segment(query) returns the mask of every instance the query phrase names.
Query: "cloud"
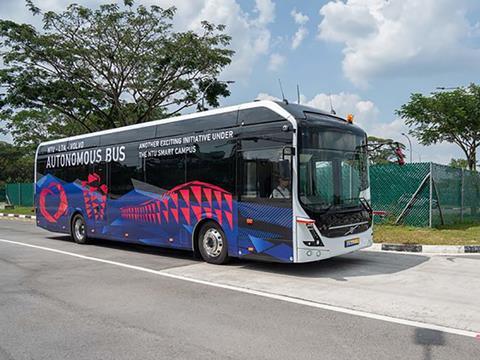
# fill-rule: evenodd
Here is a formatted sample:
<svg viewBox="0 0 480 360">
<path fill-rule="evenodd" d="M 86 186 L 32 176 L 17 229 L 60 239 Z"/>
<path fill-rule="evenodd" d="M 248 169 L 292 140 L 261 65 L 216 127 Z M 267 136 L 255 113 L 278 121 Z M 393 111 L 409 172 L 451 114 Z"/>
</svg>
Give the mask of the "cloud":
<svg viewBox="0 0 480 360">
<path fill-rule="evenodd" d="M 290 13 L 294 20 L 296 24 L 300 25 L 304 25 L 309 21 L 309 17 L 298 11 L 294 8 Z"/>
<path fill-rule="evenodd" d="M 272 53 L 270 57 L 268 66 L 268 70 L 271 71 L 275 72 L 279 70 L 284 64 L 286 60 L 286 58 L 282 55 L 278 53 Z"/>
<path fill-rule="evenodd" d="M 277 101 L 281 101 L 281 99 L 270 94 L 261 92 L 262 93 L 259 93 L 255 99 L 258 100 L 268 100 Z"/>
<path fill-rule="evenodd" d="M 301 26 L 297 31 L 294 36 L 292 40 L 292 44 L 291 45 L 292 49 L 295 49 L 299 47 L 308 34 L 308 29 L 305 27 Z"/>
<path fill-rule="evenodd" d="M 304 25 L 309 21 L 309 17 L 299 12 L 294 8 L 291 12 L 290 14 L 294 20 L 296 24 L 300 25 L 293 37 L 292 39 L 291 48 L 294 49 L 298 48 L 309 33 L 307 28 Z"/>
<path fill-rule="evenodd" d="M 466 0 L 451 1 L 445 0 L 348 0 L 344 1 L 330 1 L 320 9 L 321 21 L 318 27 L 318 37 L 324 40 L 343 43 L 343 71 L 347 78 L 355 84 L 366 87 L 371 79 L 382 76 L 421 76 L 449 71 L 464 72 L 477 68 L 480 60 L 480 49 L 467 40 L 473 36 L 478 36 L 478 25 L 469 23 L 467 12 L 470 2 Z"/>
<path fill-rule="evenodd" d="M 258 13 L 258 17 L 256 21 L 260 24 L 265 25 L 273 22 L 275 18 L 275 3 L 274 3 L 270 0 L 256 0 L 256 3 L 255 12 Z"/>
<path fill-rule="evenodd" d="M 349 93 L 341 92 L 337 94 L 328 94 L 322 93 L 315 95 L 311 100 L 305 99 L 302 102 L 303 104 L 327 111 L 330 111 L 330 98 L 333 107 L 338 116 L 345 118 L 349 113 L 354 114 L 355 118 L 355 122 L 368 131 L 368 128 L 374 123 L 378 122 L 379 109 L 377 107 L 372 101 L 363 99 L 358 95 Z"/>
</svg>

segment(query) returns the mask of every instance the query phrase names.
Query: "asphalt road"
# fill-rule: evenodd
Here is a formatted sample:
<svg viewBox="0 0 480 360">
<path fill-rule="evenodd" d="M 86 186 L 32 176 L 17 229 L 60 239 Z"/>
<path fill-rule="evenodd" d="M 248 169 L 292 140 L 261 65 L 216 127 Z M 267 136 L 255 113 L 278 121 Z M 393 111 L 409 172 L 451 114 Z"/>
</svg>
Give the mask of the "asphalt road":
<svg viewBox="0 0 480 360">
<path fill-rule="evenodd" d="M 297 299 L 336 301 L 358 293 L 358 302 L 344 302 L 346 307 L 375 313 L 376 304 L 368 308 L 360 298 L 375 294 L 373 284 L 377 282 L 388 289 L 388 279 L 419 274 L 434 279 L 432 302 L 443 292 L 451 307 L 464 307 L 468 316 L 461 318 L 454 312 L 434 324 L 470 330 L 478 324 L 469 320 L 472 303 L 478 302 L 476 283 L 463 283 L 468 299 L 452 300 L 448 285 L 438 282 L 438 275 L 449 279 L 448 270 L 464 269 L 474 279 L 479 270 L 480 257 L 424 257 L 414 258 L 410 255 L 359 253 L 312 265 L 284 265 L 235 262 L 225 267 L 209 266 L 193 259 L 189 253 L 101 241 L 85 246 L 76 245 L 63 236 L 52 234 L 36 228 L 31 222 L 15 220 L 0 220 L 0 359 L 304 359 L 480 359 L 480 339 L 439 331 L 317 308 L 310 306 L 235 290 L 241 286 Z M 380 314 L 413 320 L 395 304 L 379 304 Z M 397 296 L 403 299 L 410 290 L 409 280 L 397 283 Z M 427 310 L 423 304 L 415 310 L 420 320 Z M 201 283 L 182 280 L 180 276 L 206 281 Z M 309 286 L 317 290 L 312 293 L 301 289 Z M 452 267 L 439 268 L 443 261 Z M 337 298 L 329 298 L 331 292 L 336 293 Z M 223 284 L 231 289 L 211 285 Z M 439 309 L 445 304 L 438 299 Z M 295 288 L 297 297 L 290 293 Z"/>
</svg>

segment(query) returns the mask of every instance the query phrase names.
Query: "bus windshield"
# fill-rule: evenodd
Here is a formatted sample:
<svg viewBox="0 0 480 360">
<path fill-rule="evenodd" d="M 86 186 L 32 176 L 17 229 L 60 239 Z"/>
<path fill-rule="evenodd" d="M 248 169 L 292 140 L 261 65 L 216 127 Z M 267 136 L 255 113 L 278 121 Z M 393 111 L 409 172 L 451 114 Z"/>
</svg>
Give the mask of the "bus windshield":
<svg viewBox="0 0 480 360">
<path fill-rule="evenodd" d="M 318 124 L 314 121 L 307 121 L 300 129 L 299 150 L 299 195 L 302 205 L 310 211 L 323 212 L 333 208 L 338 209 L 362 206 L 362 192 L 369 187 L 368 178 L 368 161 L 365 134 L 356 127 L 351 130 L 351 125 L 330 127 L 325 124 Z"/>
</svg>

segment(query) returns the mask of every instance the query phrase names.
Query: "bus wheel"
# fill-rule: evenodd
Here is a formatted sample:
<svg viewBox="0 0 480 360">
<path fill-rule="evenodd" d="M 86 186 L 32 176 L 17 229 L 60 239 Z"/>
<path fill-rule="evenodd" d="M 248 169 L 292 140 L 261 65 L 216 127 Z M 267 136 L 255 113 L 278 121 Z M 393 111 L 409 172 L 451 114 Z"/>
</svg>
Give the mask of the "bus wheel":
<svg viewBox="0 0 480 360">
<path fill-rule="evenodd" d="M 86 224 L 84 218 L 81 214 L 77 214 L 73 217 L 71 225 L 71 235 L 74 241 L 79 244 L 85 244 L 88 242 Z"/>
<path fill-rule="evenodd" d="M 202 257 L 206 262 L 214 264 L 223 264 L 227 263 L 229 259 L 228 254 L 228 248 L 226 236 L 220 226 L 214 222 L 206 222 L 201 228 L 198 235 L 198 248 Z"/>
</svg>

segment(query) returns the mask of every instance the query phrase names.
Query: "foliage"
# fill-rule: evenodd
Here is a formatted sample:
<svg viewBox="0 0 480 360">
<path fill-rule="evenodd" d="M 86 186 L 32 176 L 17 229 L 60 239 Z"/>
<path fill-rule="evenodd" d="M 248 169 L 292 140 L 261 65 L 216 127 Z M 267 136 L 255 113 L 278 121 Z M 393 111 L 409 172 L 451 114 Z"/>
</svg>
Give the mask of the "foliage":
<svg viewBox="0 0 480 360">
<path fill-rule="evenodd" d="M 15 144 L 18 145 L 33 156 L 37 147 L 40 142 L 53 138 L 60 138 L 66 136 L 72 136 L 84 132 L 80 124 L 71 121 L 63 115 L 54 111 L 46 109 L 39 110 L 31 109 L 26 110 L 21 110 L 16 112 L 12 112 L 8 120 L 7 128 L 12 136 L 15 140 Z"/>
<path fill-rule="evenodd" d="M 34 162 L 34 158 L 31 153 L 22 148 L 0 141 L 0 184 L 15 182 L 33 182 Z"/>
<path fill-rule="evenodd" d="M 468 161 L 465 159 L 456 159 L 452 158 L 449 164 L 449 166 L 456 168 L 463 169 L 467 169 L 468 167 Z"/>
<path fill-rule="evenodd" d="M 403 150 L 405 150 L 405 145 L 399 142 L 397 142 L 391 139 L 386 139 L 378 137 L 370 136 L 368 138 L 368 143 L 369 157 L 370 163 L 375 165 L 380 164 L 385 164 L 397 162 L 398 159 L 395 150 L 398 146 Z"/>
<path fill-rule="evenodd" d="M 468 87 L 460 88 L 450 91 L 433 93 L 430 97 L 417 93 L 412 94 L 408 103 L 403 105 L 396 113 L 404 119 L 407 125 L 413 128 L 410 132 L 424 145 L 434 144 L 440 142 L 447 142 L 457 144 L 465 154 L 468 164 L 469 170 L 475 170 L 476 166 L 476 151 L 480 143 L 480 86 L 471 83 Z"/>
<path fill-rule="evenodd" d="M 100 130 L 144 122 L 157 118 L 175 115 L 184 109 L 198 104 L 203 96 L 209 106 L 219 106 L 218 97 L 230 95 L 227 85 L 216 80 L 222 69 L 230 63 L 233 52 L 229 49 L 230 37 L 224 33 L 225 26 L 202 22 L 200 31 L 175 32 L 172 28 L 172 22 L 176 11 L 174 7 L 166 9 L 156 6 L 146 7 L 142 5 L 133 6 L 133 0 L 128 0 L 123 6 L 116 3 L 101 5 L 96 10 L 71 3 L 64 12 L 47 12 L 43 14 L 43 31 L 27 24 L 19 24 L 9 20 L 0 20 L 0 46 L 3 50 L 4 69 L 0 69 L 0 82 L 7 92 L 0 96 L 0 119 L 8 121 L 6 130 L 12 133 L 16 142 L 21 145 L 30 145 L 44 139 Z M 41 10 L 28 0 L 27 5 L 34 16 L 41 14 Z M 34 129 L 33 134 L 28 134 L 28 129 Z M 38 122 L 40 127 L 32 126 Z"/>
</svg>

